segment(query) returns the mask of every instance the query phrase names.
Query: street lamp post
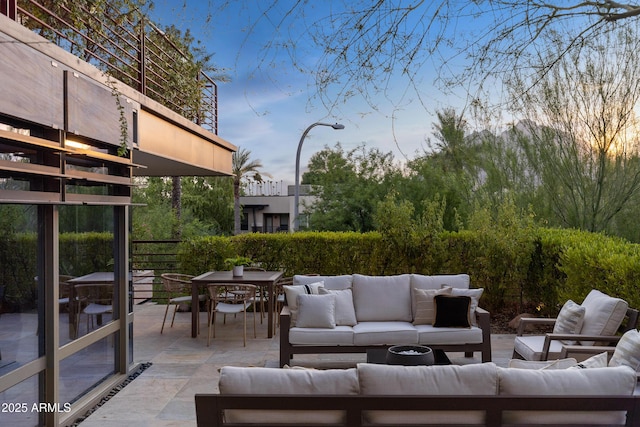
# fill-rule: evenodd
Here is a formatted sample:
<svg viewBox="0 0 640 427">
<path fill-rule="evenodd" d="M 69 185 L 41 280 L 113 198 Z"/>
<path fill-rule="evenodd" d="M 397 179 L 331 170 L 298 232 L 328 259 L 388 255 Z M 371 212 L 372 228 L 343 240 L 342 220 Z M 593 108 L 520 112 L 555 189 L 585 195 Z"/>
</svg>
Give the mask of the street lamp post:
<svg viewBox="0 0 640 427">
<path fill-rule="evenodd" d="M 294 201 L 294 231 L 298 231 L 299 225 L 299 192 L 300 170 L 300 159 L 301 149 L 304 141 L 308 133 L 313 127 L 318 126 L 327 126 L 331 127 L 336 130 L 340 130 L 344 129 L 344 125 L 338 123 L 332 124 L 317 122 L 307 127 L 303 133 L 301 137 L 298 145 L 296 157 L 295 172 Z"/>
</svg>

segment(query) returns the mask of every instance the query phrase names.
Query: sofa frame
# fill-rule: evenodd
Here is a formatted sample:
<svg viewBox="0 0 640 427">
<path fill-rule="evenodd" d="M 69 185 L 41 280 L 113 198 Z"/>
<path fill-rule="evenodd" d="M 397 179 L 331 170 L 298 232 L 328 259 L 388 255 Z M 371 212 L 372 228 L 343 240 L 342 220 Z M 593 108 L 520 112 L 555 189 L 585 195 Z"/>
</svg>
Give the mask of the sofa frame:
<svg viewBox="0 0 640 427">
<path fill-rule="evenodd" d="M 540 411 L 575 411 L 579 412 L 600 411 L 627 411 L 626 426 L 630 427 L 640 425 L 640 396 L 524 396 L 405 396 L 391 395 L 387 396 L 337 395 L 245 395 L 195 394 L 197 427 L 226 427 L 239 426 L 225 421 L 224 413 L 225 409 L 267 409 L 287 411 L 292 410 L 345 410 L 345 421 L 342 426 L 356 427 L 365 426 L 363 413 L 370 410 L 411 410 L 484 411 L 486 416 L 484 425 L 490 427 L 512 426 L 502 420 L 503 412 L 515 410 Z M 255 421 L 262 426 L 290 426 L 293 424 L 266 424 Z M 433 425 L 426 418 L 424 426 Z"/>
<path fill-rule="evenodd" d="M 321 354 L 344 353 L 365 353 L 370 349 L 381 349 L 390 347 L 390 345 L 378 346 L 303 345 L 294 345 L 290 343 L 289 336 L 289 332 L 291 324 L 291 315 L 288 307 L 284 306 L 280 314 L 280 367 L 289 364 L 294 354 Z M 482 331 L 482 343 L 468 344 L 432 345 L 427 343 L 423 344 L 435 349 L 439 349 L 445 351 L 460 352 L 464 352 L 466 357 L 473 357 L 473 352 L 481 352 L 482 362 L 490 362 L 492 357 L 491 352 L 490 313 L 479 307 L 476 310 L 477 325 Z"/>
</svg>

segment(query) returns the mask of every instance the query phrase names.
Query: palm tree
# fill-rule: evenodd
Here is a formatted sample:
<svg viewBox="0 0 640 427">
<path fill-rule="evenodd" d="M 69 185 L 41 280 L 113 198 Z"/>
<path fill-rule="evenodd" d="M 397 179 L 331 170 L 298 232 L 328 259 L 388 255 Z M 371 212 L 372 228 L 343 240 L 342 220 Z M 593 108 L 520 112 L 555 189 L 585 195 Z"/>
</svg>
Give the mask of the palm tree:
<svg viewBox="0 0 640 427">
<path fill-rule="evenodd" d="M 240 184 L 243 177 L 249 176 L 258 181 L 262 181 L 259 169 L 263 167 L 263 166 L 260 160 L 250 160 L 251 151 L 239 148 L 237 152 L 233 153 L 232 158 L 233 187 L 234 193 L 234 234 L 240 234 Z M 266 172 L 265 175 L 269 176 Z"/>
</svg>

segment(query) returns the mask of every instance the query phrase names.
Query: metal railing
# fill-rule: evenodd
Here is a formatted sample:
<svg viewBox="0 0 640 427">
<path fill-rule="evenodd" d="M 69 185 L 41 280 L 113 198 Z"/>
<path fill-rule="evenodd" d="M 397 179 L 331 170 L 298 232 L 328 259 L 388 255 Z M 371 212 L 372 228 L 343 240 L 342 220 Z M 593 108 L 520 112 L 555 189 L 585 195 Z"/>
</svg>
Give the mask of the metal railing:
<svg viewBox="0 0 640 427">
<path fill-rule="evenodd" d="M 153 295 L 149 298 L 148 287 L 143 286 L 133 287 L 133 297 L 134 301 L 142 301 L 152 298 L 164 298 L 165 294 L 161 286 L 161 282 L 160 277 L 162 273 L 174 272 L 178 272 L 177 249 L 180 240 L 133 240 L 131 250 L 131 259 L 132 269 L 141 271 L 148 270 L 153 270 L 153 287 L 152 291 Z"/>
<path fill-rule="evenodd" d="M 102 2 L 101 10 L 83 2 L 76 2 L 21 0 L 0 0 L 0 12 L 94 66 L 193 122 L 216 134 L 218 129 L 217 85 L 202 69 L 202 65 L 192 52 L 186 52 L 177 45 L 176 40 L 157 27 L 138 10 L 123 11 L 116 9 L 107 2 Z"/>
</svg>

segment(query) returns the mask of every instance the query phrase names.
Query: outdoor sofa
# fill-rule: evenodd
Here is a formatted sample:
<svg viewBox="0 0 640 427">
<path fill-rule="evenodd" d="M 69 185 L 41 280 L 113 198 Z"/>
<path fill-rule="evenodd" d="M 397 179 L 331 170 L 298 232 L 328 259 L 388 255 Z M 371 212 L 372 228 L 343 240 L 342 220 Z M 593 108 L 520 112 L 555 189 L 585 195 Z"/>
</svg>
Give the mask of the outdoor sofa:
<svg viewBox="0 0 640 427">
<path fill-rule="evenodd" d="M 347 353 L 362 353 L 375 348 L 384 348 L 394 345 L 418 344 L 445 351 L 464 352 L 466 357 L 472 357 L 474 352 L 481 352 L 482 362 L 491 362 L 490 313 L 477 305 L 484 289 L 470 289 L 470 280 L 468 274 L 444 275 L 431 275 L 407 274 L 391 276 L 370 276 L 355 274 L 335 276 L 293 276 L 293 286 L 284 286 L 288 304 L 280 313 L 280 367 L 289 364 L 294 354 Z M 466 298 L 470 301 L 468 326 L 458 325 L 458 316 L 449 323 L 448 315 L 460 310 L 437 310 L 436 298 L 438 294 L 459 298 Z M 335 310 L 332 318 L 321 305 L 327 302 L 308 294 L 335 294 Z M 433 323 L 439 313 L 443 321 L 443 328 Z M 452 304 L 453 297 L 440 300 Z M 303 303 L 298 307 L 299 298 L 304 298 Z"/>
<path fill-rule="evenodd" d="M 408 366 L 363 364 L 356 368 L 323 370 L 296 368 L 291 369 L 227 367 L 221 369 L 218 394 L 196 394 L 195 399 L 198 426 L 279 425 L 332 425 L 351 426 L 374 425 L 457 425 L 518 426 L 538 424 L 596 426 L 640 426 L 640 399 L 633 395 L 637 379 L 635 370 L 627 366 L 536 370 L 497 367 L 494 363 L 440 366 Z"/>
</svg>

